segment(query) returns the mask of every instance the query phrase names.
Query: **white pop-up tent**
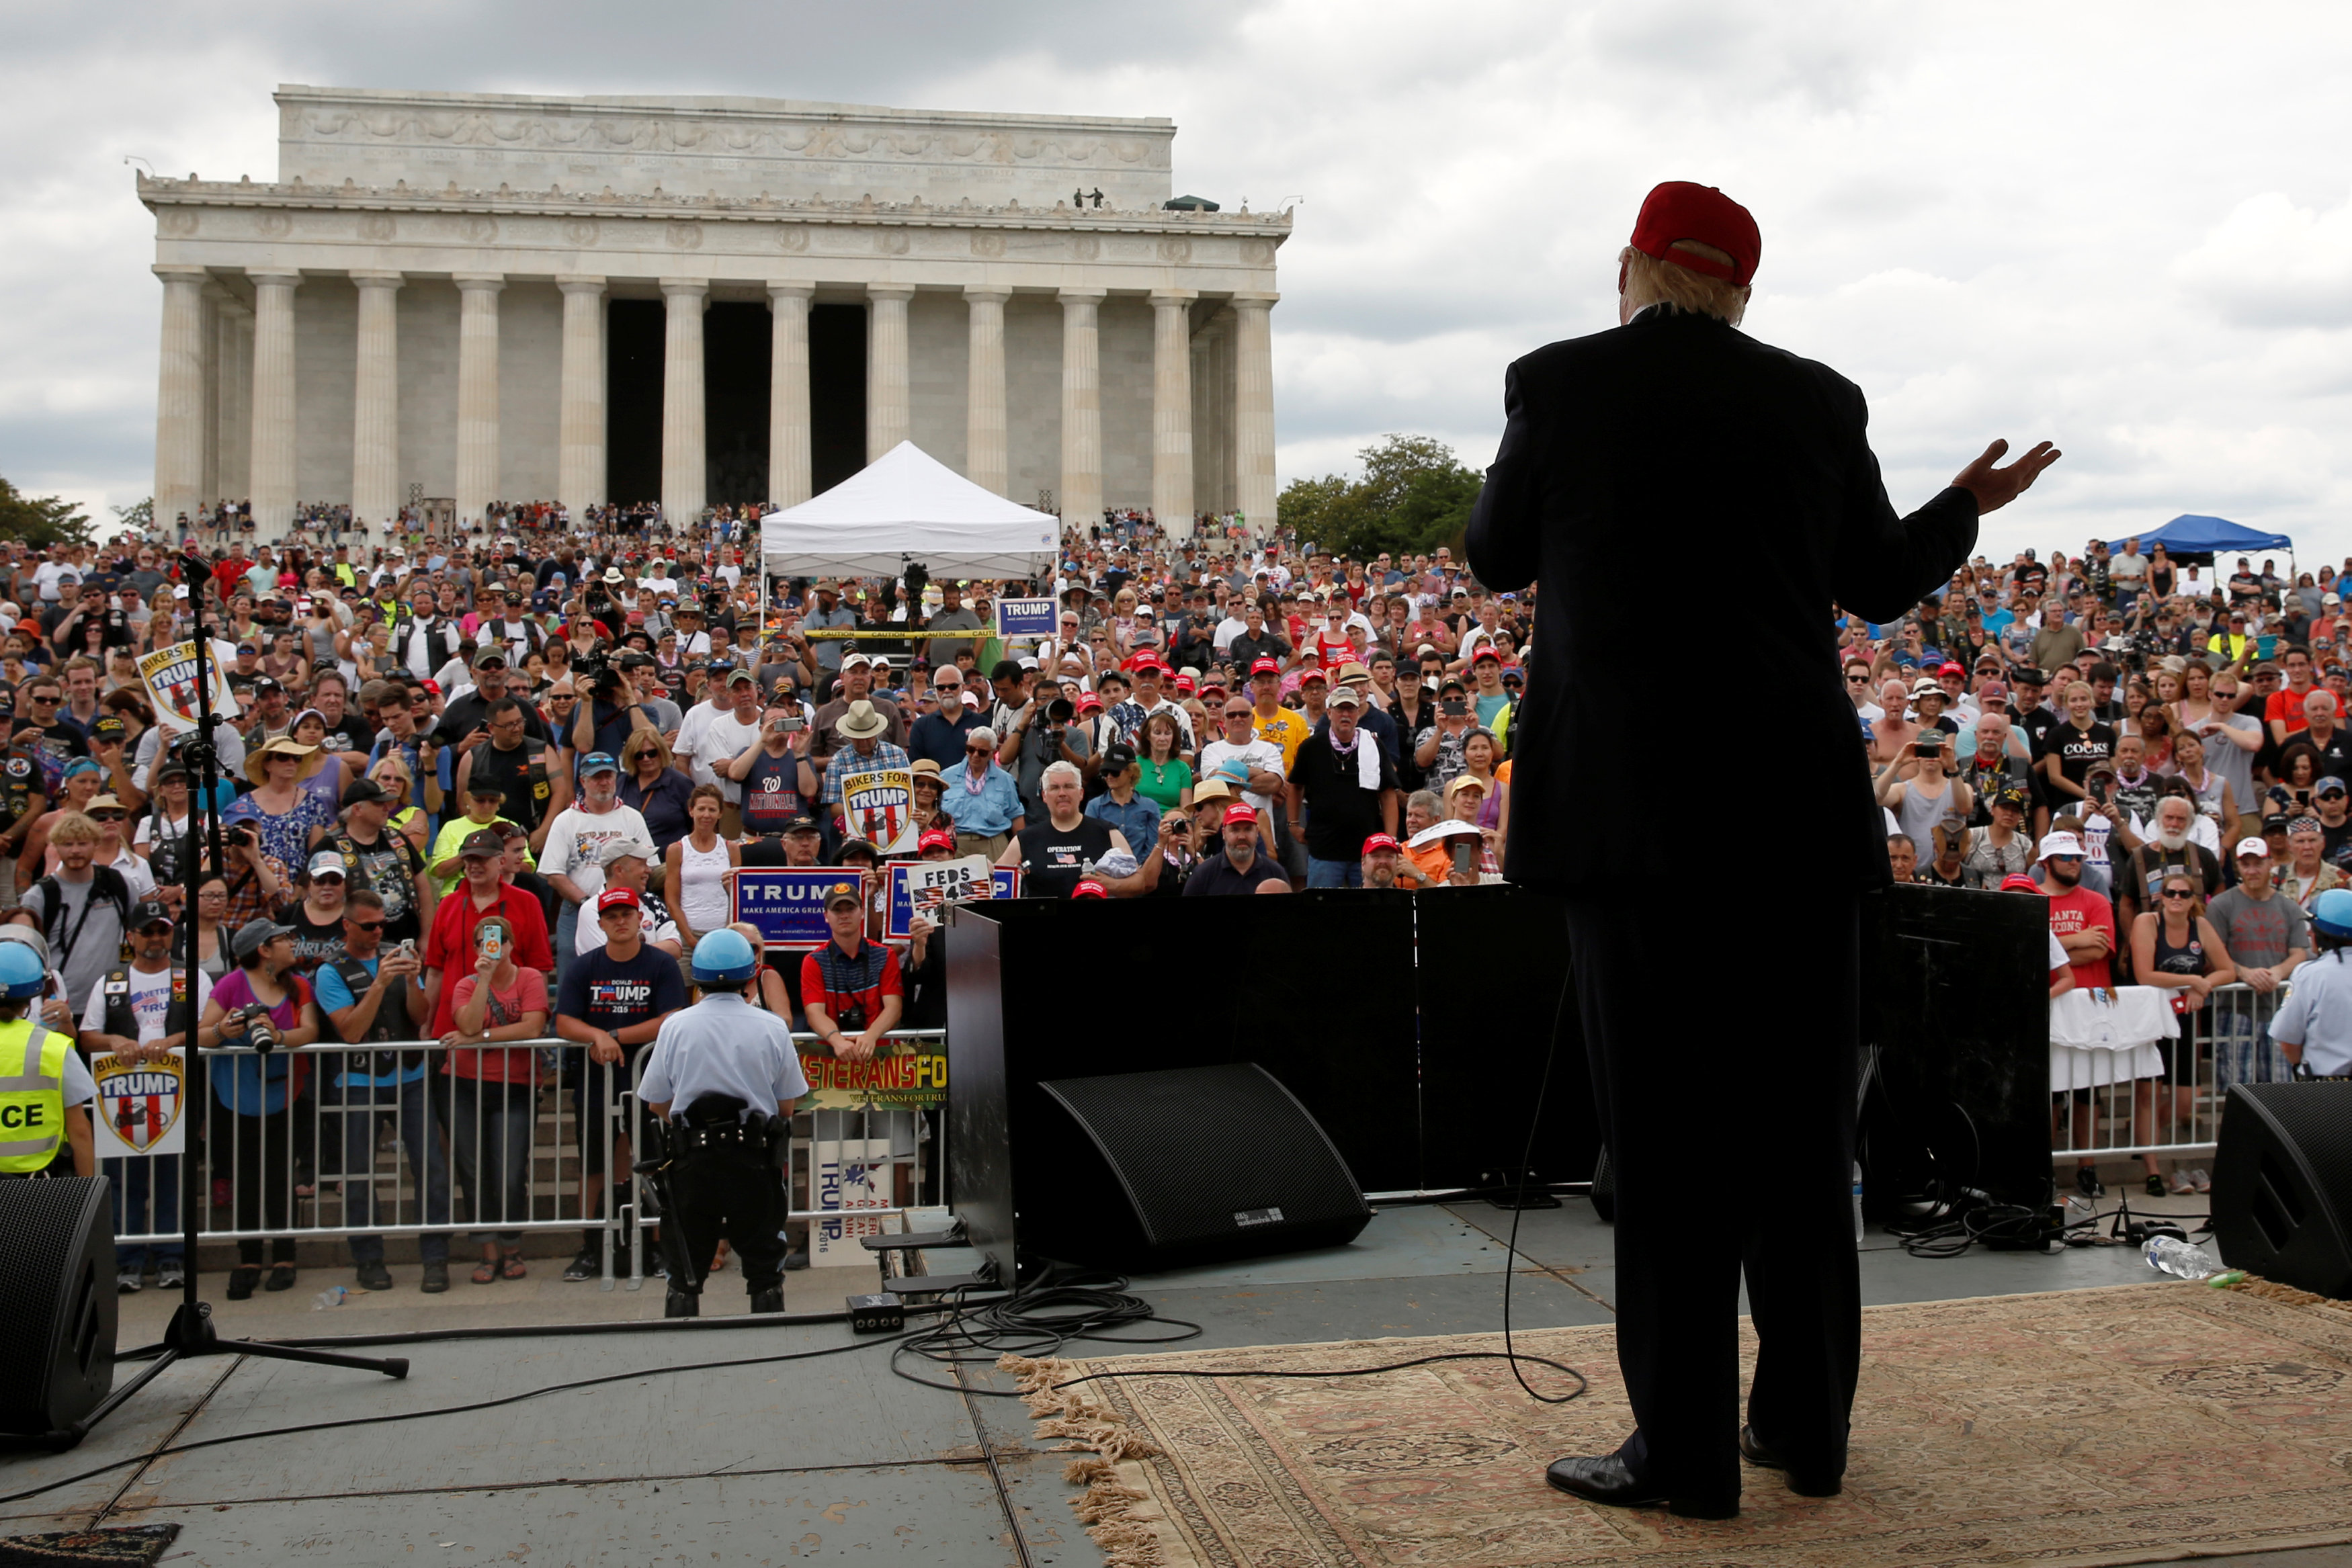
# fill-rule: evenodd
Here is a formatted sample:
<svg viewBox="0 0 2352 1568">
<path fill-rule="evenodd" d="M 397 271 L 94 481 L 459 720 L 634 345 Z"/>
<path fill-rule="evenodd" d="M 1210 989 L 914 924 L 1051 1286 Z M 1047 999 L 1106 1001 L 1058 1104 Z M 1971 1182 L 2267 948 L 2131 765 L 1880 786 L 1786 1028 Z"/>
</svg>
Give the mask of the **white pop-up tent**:
<svg viewBox="0 0 2352 1568">
<path fill-rule="evenodd" d="M 1060 519 L 1005 499 L 962 477 L 904 440 L 855 476 L 800 506 L 768 515 L 760 523 L 764 576 L 898 576 L 911 562 L 921 563 L 933 577 L 1050 578 L 1058 552 Z"/>
</svg>

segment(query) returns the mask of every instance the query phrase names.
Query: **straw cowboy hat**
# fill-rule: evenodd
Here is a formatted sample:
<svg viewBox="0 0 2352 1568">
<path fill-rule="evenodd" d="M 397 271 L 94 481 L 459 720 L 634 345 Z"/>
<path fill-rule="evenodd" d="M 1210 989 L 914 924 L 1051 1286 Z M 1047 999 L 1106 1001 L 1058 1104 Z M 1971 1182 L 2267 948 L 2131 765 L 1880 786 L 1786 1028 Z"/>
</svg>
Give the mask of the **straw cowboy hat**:
<svg viewBox="0 0 2352 1568">
<path fill-rule="evenodd" d="M 835 728 L 841 737 L 851 740 L 878 737 L 889 729 L 889 722 L 866 699 L 859 699 L 851 703 L 843 715 L 836 720 Z"/>
<path fill-rule="evenodd" d="M 320 747 L 299 744 L 284 736 L 247 754 L 246 770 L 249 780 L 257 786 L 266 782 L 266 758 L 272 755 L 290 756 L 298 759 L 297 780 L 306 779 L 317 773 L 325 760 Z"/>
</svg>

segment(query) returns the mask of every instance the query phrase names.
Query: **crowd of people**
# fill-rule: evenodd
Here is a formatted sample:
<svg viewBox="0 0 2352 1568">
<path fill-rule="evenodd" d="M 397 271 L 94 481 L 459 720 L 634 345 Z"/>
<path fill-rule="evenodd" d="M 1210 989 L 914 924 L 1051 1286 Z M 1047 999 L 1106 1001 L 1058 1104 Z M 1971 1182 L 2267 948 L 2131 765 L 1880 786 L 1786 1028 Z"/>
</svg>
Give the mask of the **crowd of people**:
<svg viewBox="0 0 2352 1568">
<path fill-rule="evenodd" d="M 0 1007 L 77 1035 L 80 1054 L 137 1059 L 272 1036 L 273 1054 L 235 1053 L 205 1077 L 207 1145 L 216 1202 L 245 1233 L 284 1228 L 289 1202 L 317 1191 L 297 1116 L 365 1148 L 396 1124 L 430 1225 L 464 1197 L 480 1230 L 476 1281 L 520 1278 L 530 1128 L 557 1062 L 583 1127 L 598 1124 L 603 1065 L 625 1061 L 689 995 L 680 957 L 734 918 L 729 877 L 741 866 L 839 866 L 822 951 L 771 953 L 752 998 L 843 1057 L 870 1058 L 892 1031 L 944 1023 L 942 942 L 919 915 L 908 939 L 882 941 L 882 862 L 984 856 L 1033 897 L 1213 897 L 1348 887 L 1452 888 L 1500 880 L 1532 602 L 1475 582 L 1450 549 L 1348 560 L 1282 536 L 1171 538 L 1134 513 L 1069 529 L 1051 583 L 772 579 L 763 605 L 747 513 L 678 537 L 649 513 L 526 506 L 448 538 L 402 528 L 386 543 L 331 508 L 275 546 L 188 526 L 97 547 L 7 548 L 0 579 L 0 701 L 13 729 L 0 773 L 0 944 L 38 957 L 40 986 Z M 2332 572 L 2286 582 L 2265 563 L 2212 584 L 2134 546 L 1968 566 L 1896 624 L 1826 617 L 1902 880 L 2045 895 L 2070 985 L 2168 987 L 2192 1008 L 2230 980 L 2269 992 L 2310 954 L 2305 914 L 2352 870 L 2352 651 Z M 139 661 L 192 638 L 202 615 L 238 711 L 218 736 L 215 849 L 182 727 L 157 714 Z M 579 1280 L 595 1273 L 628 1154 L 583 1140 Z M 913 826 L 887 843 L 851 808 L 856 779 L 906 773 Z M 129 1230 L 175 1228 L 169 1159 L 123 1173 Z M 243 1240 L 231 1298 L 294 1282 L 292 1241 Z M 1005 640 L 992 625 L 999 593 L 1057 597 L 1057 633 Z M 361 1284 L 390 1285 L 361 1182 L 343 1207 Z M 121 1288 L 178 1277 L 176 1244 L 126 1245 Z M 94 1145 L 69 1124 L 50 1155 L 0 1166 L 89 1166 Z M 448 1286 L 447 1231 L 424 1238 L 425 1289 Z M 301 1046 L 398 1045 L 308 1071 Z M 91 1077 L 79 1058 L 58 1064 L 68 1104 L 88 1107 Z M 192 1000 L 173 988 L 192 944 L 207 983 Z M 2244 1041 L 2236 1071 L 2265 1075 L 2264 1043 Z"/>
<path fill-rule="evenodd" d="M 2053 994 L 2137 985 L 2164 991 L 2186 1027 L 2147 1059 L 2153 1071 L 2131 1081 L 2128 1143 L 2206 1141 L 2176 1132 L 2214 1113 L 2229 1083 L 2286 1078 L 2300 1058 L 2262 1028 L 2291 975 L 2320 949 L 2312 926 L 2321 900 L 2352 873 L 2352 753 L 2343 719 L 2352 696 L 2352 634 L 2333 568 L 2288 575 L 2242 557 L 2225 579 L 2131 539 L 2042 561 L 2031 550 L 2000 566 L 1977 559 L 1898 624 L 1841 623 L 1846 691 L 1855 706 L 1897 878 L 1947 886 L 2041 894 L 2065 962 L 2053 964 Z M 2183 1162 L 2167 1178 L 2154 1153 L 2141 1155 L 2148 1192 L 2210 1191 L 2210 1175 Z M 2061 1136 L 2088 1147 L 2091 1090 L 2071 1088 L 2053 1114 Z M 2235 984 L 2253 1000 L 2216 1019 L 2213 994 Z M 2085 1197 L 2103 1190 L 2086 1153 L 2075 1177 Z"/>
</svg>

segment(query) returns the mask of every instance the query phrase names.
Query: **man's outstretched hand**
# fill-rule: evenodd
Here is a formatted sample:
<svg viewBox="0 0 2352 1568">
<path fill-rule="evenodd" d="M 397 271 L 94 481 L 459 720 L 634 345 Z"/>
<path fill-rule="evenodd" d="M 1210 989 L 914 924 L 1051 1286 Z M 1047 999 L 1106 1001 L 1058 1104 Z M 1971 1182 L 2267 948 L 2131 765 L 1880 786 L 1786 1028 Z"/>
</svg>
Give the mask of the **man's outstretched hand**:
<svg viewBox="0 0 2352 1568">
<path fill-rule="evenodd" d="M 2000 508 L 2031 486 L 2036 477 L 2063 454 L 2048 441 L 2040 442 L 2019 459 L 2006 466 L 1996 466 L 1997 460 L 2008 452 L 2008 442 L 1996 438 L 1985 451 L 1957 476 L 1952 484 L 1973 493 L 1980 515 Z"/>
</svg>

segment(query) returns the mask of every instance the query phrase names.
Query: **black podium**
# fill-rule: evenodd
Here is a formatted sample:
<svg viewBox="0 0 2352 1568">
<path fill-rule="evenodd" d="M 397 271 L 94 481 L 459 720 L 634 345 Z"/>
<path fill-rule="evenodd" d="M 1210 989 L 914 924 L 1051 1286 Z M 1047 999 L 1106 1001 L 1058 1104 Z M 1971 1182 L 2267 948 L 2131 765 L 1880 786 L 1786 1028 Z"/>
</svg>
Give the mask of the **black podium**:
<svg viewBox="0 0 2352 1568">
<path fill-rule="evenodd" d="M 1475 1188 L 1519 1163 L 1566 977 L 1564 916 L 1556 900 L 1507 885 L 1426 892 L 1311 891 L 1286 897 L 982 902 L 957 906 L 948 934 L 950 1095 L 948 1148 L 950 1197 L 977 1246 L 1011 1279 L 1016 1220 L 1056 1203 L 1056 1177 L 1074 1165 L 1068 1123 L 1038 1085 L 1059 1079 L 1255 1062 L 1285 1086 L 1324 1128 L 1367 1196 Z M 1598 1148 L 1589 1080 L 1571 1001 L 1546 1115 L 1529 1163 L 1541 1180 L 1572 1180 L 1591 1172 Z"/>
<path fill-rule="evenodd" d="M 1556 1022 L 1559 1054 L 1528 1165 L 1537 1182 L 1580 1181 L 1592 1174 L 1601 1142 L 1570 982 L 1563 907 L 1550 896 L 1501 884 L 1427 892 L 1310 891 L 1281 898 L 978 901 L 953 909 L 948 943 L 949 1199 L 1003 1279 L 1013 1278 L 1016 1229 L 1066 1205 L 1056 1183 L 1089 1164 L 1042 1084 L 1061 1079 L 1255 1062 L 1278 1081 L 1322 1126 L 1367 1197 L 1473 1190 L 1516 1180 Z M 1906 885 L 1865 900 L 1864 1038 L 1880 1049 L 1864 1122 L 1867 1192 L 1875 1209 L 1943 1185 L 1979 1187 L 2008 1201 L 2041 1202 L 2050 1190 L 2045 906 L 2021 895 Z M 1806 1023 L 1801 996 L 1759 1013 L 1707 993 L 1704 946 L 1693 951 L 1687 994 L 1660 999 L 1660 1049 L 1688 1030 L 1745 1030 L 1759 1051 L 1798 1039 Z"/>
</svg>

